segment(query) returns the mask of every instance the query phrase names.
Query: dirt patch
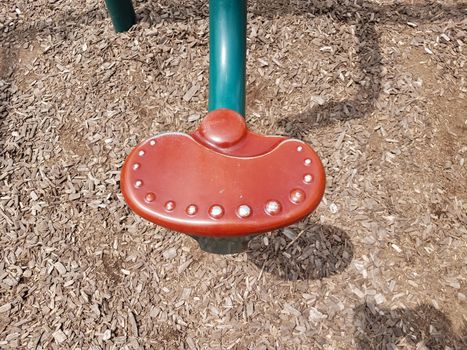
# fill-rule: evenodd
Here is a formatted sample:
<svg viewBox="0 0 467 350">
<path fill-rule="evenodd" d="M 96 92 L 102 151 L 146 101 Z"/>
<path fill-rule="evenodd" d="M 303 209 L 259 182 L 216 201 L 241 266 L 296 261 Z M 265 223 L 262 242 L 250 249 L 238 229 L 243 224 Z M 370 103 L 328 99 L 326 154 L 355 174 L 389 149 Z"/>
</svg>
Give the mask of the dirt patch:
<svg viewBox="0 0 467 350">
<path fill-rule="evenodd" d="M 157 345 L 162 347 L 162 349 L 171 349 L 179 346 L 182 344 L 185 337 L 181 331 L 167 325 L 161 325 L 158 329 L 159 338 L 154 342 L 158 344 Z"/>
<path fill-rule="evenodd" d="M 455 196 L 467 199 L 464 185 L 466 180 L 464 171 L 460 170 L 464 167 L 462 161 L 463 157 L 462 150 L 467 144 L 467 131 L 466 120 L 467 100 L 461 90 L 456 90 L 451 82 L 443 78 L 444 74 L 423 48 L 409 49 L 405 66 L 413 74 L 415 79 L 419 79 L 421 83 L 421 95 L 428 105 L 428 115 L 425 122 L 430 130 L 430 135 L 422 149 L 415 150 L 417 162 L 428 168 L 437 167 L 442 173 L 434 173 L 428 170 L 423 178 L 425 182 L 440 183 L 450 198 Z M 446 176 L 447 172 L 451 173 Z"/>
<path fill-rule="evenodd" d="M 39 57 L 42 51 L 42 50 L 38 42 L 34 43 L 28 43 L 23 45 L 18 51 L 16 58 L 21 67 L 21 70 L 17 71 L 15 75 L 15 79 L 20 89 L 24 90 L 28 89 L 30 84 L 34 81 L 37 80 L 38 76 L 34 71 L 32 66 Z"/>
<path fill-rule="evenodd" d="M 113 257 L 108 254 L 103 254 L 102 258 L 103 268 L 105 274 L 112 282 L 117 284 L 121 282 L 122 280 L 122 273 L 121 271 L 122 267 L 122 263 L 120 259 L 116 258 Z"/>
<path fill-rule="evenodd" d="M 69 151 L 78 156 L 83 157 L 89 156 L 90 152 L 90 149 L 85 139 L 84 140 L 82 132 L 78 132 L 76 127 L 66 125 L 61 131 L 59 135 L 60 135 L 60 143 L 64 150 Z"/>
</svg>

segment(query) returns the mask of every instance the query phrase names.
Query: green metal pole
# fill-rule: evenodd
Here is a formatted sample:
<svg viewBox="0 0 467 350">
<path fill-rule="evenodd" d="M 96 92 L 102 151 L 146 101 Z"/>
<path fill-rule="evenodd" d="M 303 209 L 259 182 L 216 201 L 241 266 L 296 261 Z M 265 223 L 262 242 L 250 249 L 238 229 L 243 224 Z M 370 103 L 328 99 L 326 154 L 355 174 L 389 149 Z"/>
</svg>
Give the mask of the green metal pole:
<svg viewBox="0 0 467 350">
<path fill-rule="evenodd" d="M 192 236 L 198 243 L 201 250 L 209 253 L 225 255 L 226 254 L 236 254 L 241 253 L 247 250 L 249 241 L 251 240 L 252 236 L 239 237 L 225 238 L 205 237 L 197 236 Z"/>
<path fill-rule="evenodd" d="M 105 0 L 105 3 L 112 21 L 114 27 L 116 32 L 124 32 L 130 29 L 131 26 L 136 23 L 136 17 L 132 2 L 132 0 Z"/>
<path fill-rule="evenodd" d="M 222 108 L 233 110 L 245 116 L 246 65 L 246 52 L 247 0 L 210 0 L 209 4 L 210 12 L 210 63 L 209 86 L 209 101 L 208 110 L 211 111 Z M 247 249 L 251 236 L 243 237 L 217 238 L 209 237 L 191 236 L 198 242 L 201 249 L 206 252 L 218 254 L 235 254 L 243 252 Z"/>
<path fill-rule="evenodd" d="M 246 74 L 246 52 L 247 0 L 210 0 L 210 71 L 209 94 L 209 103 L 208 110 L 211 111 L 221 108 L 225 108 L 233 110 L 245 116 L 245 96 Z"/>
</svg>

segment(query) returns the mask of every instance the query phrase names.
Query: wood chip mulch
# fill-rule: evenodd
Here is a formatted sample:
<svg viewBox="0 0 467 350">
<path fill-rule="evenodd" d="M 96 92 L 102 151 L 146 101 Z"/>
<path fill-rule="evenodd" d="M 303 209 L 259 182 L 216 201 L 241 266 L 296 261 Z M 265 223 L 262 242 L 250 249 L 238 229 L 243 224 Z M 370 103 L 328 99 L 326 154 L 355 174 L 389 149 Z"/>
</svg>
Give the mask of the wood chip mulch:
<svg viewBox="0 0 467 350">
<path fill-rule="evenodd" d="M 160 228 L 135 216 L 124 203 L 119 188 L 119 172 L 126 155 L 141 139 L 164 131 L 191 131 L 206 113 L 208 74 L 208 2 L 204 0 L 135 1 L 138 24 L 127 33 L 115 34 L 102 1 L 78 0 L 2 0 L 0 6 L 0 349 L 385 349 L 467 349 L 467 169 L 467 70 L 466 65 L 467 1 L 311 0 L 250 0 L 248 38 L 248 125 L 257 132 L 298 137 L 312 144 L 324 161 L 328 177 L 326 196 L 315 214 L 291 227 L 255 237 L 246 253 L 229 256 L 203 254 L 191 238 Z"/>
</svg>

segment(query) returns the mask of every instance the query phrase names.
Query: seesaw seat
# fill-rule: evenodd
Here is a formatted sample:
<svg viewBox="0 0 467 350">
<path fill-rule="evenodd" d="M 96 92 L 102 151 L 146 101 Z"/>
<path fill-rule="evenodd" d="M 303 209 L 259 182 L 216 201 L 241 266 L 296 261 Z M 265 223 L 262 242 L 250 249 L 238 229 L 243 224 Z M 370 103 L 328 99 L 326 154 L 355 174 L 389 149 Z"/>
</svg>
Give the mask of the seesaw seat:
<svg viewBox="0 0 467 350">
<path fill-rule="evenodd" d="M 219 109 L 208 114 L 197 129 L 191 135 L 180 133 L 168 133 L 154 136 L 136 146 L 126 160 L 121 173 L 121 189 L 127 203 L 137 214 L 152 222 L 173 230 L 197 236 L 216 237 L 238 237 L 273 230 L 293 223 L 311 213 L 318 205 L 324 193 L 325 177 L 323 166 L 318 156 L 312 148 L 299 140 L 259 135 L 248 130 L 241 115 L 231 110 Z"/>
</svg>

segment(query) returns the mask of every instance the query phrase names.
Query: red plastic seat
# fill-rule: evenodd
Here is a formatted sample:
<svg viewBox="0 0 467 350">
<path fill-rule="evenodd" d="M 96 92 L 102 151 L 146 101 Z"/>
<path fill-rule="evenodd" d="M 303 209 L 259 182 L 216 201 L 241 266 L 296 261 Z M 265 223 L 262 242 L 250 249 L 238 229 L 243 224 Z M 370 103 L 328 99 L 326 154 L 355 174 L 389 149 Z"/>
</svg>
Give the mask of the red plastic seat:
<svg viewBox="0 0 467 350">
<path fill-rule="evenodd" d="M 258 135 L 248 130 L 242 116 L 231 110 L 222 109 L 209 113 L 203 120 L 199 128 L 190 135 L 179 133 L 166 133 L 151 138 L 136 146 L 126 160 L 121 173 L 121 189 L 128 204 L 137 214 L 150 221 L 173 230 L 199 236 L 222 237 L 243 236 L 268 231 L 289 225 L 306 216 L 317 207 L 323 195 L 325 186 L 325 173 L 320 159 L 310 146 L 298 140 Z"/>
</svg>

